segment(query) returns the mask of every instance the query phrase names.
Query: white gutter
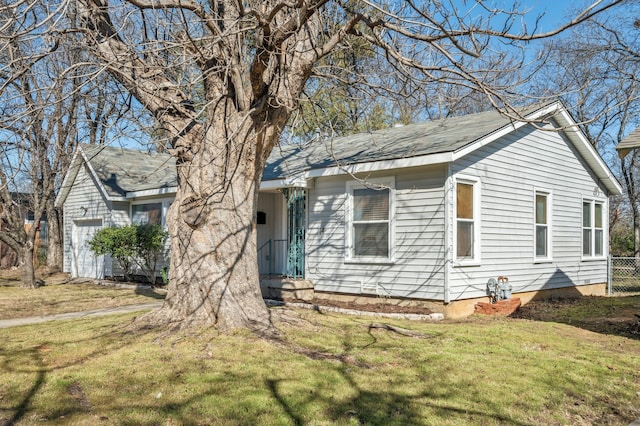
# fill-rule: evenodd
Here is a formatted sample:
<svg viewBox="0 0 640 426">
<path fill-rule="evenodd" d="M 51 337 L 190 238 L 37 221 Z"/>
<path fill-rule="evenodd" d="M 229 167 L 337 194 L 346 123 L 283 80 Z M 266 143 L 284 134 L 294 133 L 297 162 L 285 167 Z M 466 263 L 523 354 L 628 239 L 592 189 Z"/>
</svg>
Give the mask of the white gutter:
<svg viewBox="0 0 640 426">
<path fill-rule="evenodd" d="M 177 187 L 173 186 L 171 187 L 166 187 L 155 189 L 127 192 L 125 198 L 128 199 L 151 196 L 171 194 L 175 194 L 177 191 Z"/>
<path fill-rule="evenodd" d="M 404 168 L 452 162 L 453 156 L 452 152 L 445 153 L 432 154 L 400 159 L 386 160 L 354 164 L 343 166 L 334 166 L 325 168 L 309 170 L 302 173 L 294 178 L 284 178 L 265 181 L 261 181 L 260 189 L 266 190 L 271 189 L 276 189 L 295 186 L 302 187 L 309 187 L 307 180 L 319 177 L 333 176 L 380 171 L 392 169 Z"/>
<path fill-rule="evenodd" d="M 309 186 L 307 179 L 306 172 L 297 176 L 293 177 L 272 180 L 266 181 L 261 181 L 260 186 L 260 190 L 269 190 L 285 188 L 294 187 L 305 188 Z"/>
</svg>

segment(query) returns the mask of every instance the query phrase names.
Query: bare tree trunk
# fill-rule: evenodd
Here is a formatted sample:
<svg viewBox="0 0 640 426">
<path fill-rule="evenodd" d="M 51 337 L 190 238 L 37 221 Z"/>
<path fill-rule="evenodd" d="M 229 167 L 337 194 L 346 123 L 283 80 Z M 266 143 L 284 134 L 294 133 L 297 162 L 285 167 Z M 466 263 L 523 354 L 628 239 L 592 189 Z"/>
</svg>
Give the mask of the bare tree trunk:
<svg viewBox="0 0 640 426">
<path fill-rule="evenodd" d="M 38 287 L 37 286 L 35 277 L 34 254 L 34 245 L 31 240 L 27 240 L 24 245 L 21 253 L 20 266 L 22 273 L 21 288 L 30 288 L 34 289 Z"/>
<path fill-rule="evenodd" d="M 46 266 L 53 270 L 61 270 L 63 261 L 63 252 L 62 223 L 61 211 L 55 207 L 55 201 L 52 196 L 47 203 L 47 208 L 46 212 L 48 231 L 47 261 Z"/>
<path fill-rule="evenodd" d="M 162 308 L 148 316 L 153 323 L 166 322 L 186 326 L 195 324 L 207 326 L 214 326 L 223 331 L 239 328 L 247 328 L 261 332 L 272 332 L 274 328 L 260 292 L 256 247 L 256 204 L 263 162 L 255 157 L 256 144 L 247 144 L 237 152 L 233 152 L 224 137 L 212 137 L 210 132 L 208 141 L 199 144 L 191 159 L 178 165 L 179 186 L 176 198 L 169 211 L 168 224 L 171 246 L 170 277 L 168 293 Z M 250 137 L 245 134 L 243 143 Z"/>
</svg>

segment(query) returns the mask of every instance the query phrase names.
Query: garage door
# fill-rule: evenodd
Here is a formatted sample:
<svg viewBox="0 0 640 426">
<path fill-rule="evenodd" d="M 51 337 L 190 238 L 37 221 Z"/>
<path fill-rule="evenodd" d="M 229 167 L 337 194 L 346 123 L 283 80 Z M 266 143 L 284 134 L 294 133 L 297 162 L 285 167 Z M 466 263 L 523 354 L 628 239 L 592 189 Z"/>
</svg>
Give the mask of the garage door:
<svg viewBox="0 0 640 426">
<path fill-rule="evenodd" d="M 82 277 L 100 279 L 104 278 L 104 256 L 97 256 L 90 250 L 88 242 L 102 226 L 102 220 L 96 220 L 74 221 L 72 236 L 72 277 Z"/>
</svg>

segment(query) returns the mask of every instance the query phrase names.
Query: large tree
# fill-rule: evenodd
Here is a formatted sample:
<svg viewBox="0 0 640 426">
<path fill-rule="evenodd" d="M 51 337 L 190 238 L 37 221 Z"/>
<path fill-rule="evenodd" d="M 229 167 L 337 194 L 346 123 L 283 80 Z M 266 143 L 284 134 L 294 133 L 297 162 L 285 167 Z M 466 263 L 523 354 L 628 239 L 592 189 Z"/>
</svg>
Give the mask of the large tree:
<svg viewBox="0 0 640 426">
<path fill-rule="evenodd" d="M 167 151 L 176 157 L 179 186 L 167 220 L 171 239 L 171 276 L 169 292 L 162 308 L 154 314 L 154 320 L 185 324 L 215 325 L 222 329 L 245 327 L 271 329 L 269 314 L 260 296 L 256 255 L 256 205 L 260 180 L 267 158 L 277 143 L 292 112 L 297 108 L 305 86 L 324 58 L 349 50 L 353 40 L 364 40 L 378 60 L 384 60 L 411 87 L 420 88 L 436 82 L 483 94 L 493 106 L 509 106 L 508 94 L 512 92 L 514 83 L 505 84 L 491 74 L 525 64 L 524 43 L 555 34 L 622 1 L 598 1 L 553 32 L 537 34 L 520 25 L 522 14 L 517 10 L 499 10 L 481 0 L 457 6 L 449 2 L 428 1 L 252 0 L 72 0 L 69 4 L 50 3 L 51 13 L 68 13 L 86 47 L 105 69 L 155 117 L 167 139 Z M 367 84 L 382 86 L 387 83 L 382 77 Z M 24 1 L 15 7 L 29 8 Z"/>
</svg>

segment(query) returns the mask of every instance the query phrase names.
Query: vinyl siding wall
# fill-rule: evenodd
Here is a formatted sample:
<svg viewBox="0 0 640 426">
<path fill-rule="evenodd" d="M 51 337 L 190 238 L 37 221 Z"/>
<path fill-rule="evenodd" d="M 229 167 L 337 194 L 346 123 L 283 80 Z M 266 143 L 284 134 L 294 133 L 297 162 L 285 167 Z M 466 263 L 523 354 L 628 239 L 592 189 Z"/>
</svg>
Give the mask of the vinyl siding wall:
<svg viewBox="0 0 640 426">
<path fill-rule="evenodd" d="M 63 207 L 64 235 L 64 255 L 63 270 L 66 272 L 71 272 L 72 262 L 72 237 L 74 221 L 94 220 L 98 219 L 102 220 L 102 226 L 111 226 L 110 202 L 106 201 L 98 189 L 97 184 L 88 172 L 86 165 L 82 165 L 80 169 L 65 201 Z M 111 261 L 107 256 L 105 259 L 105 275 L 110 275 L 111 269 Z"/>
<path fill-rule="evenodd" d="M 257 224 L 257 237 L 258 259 L 259 271 L 261 275 L 268 274 L 281 275 L 286 273 L 287 215 L 284 196 L 279 192 L 260 192 L 258 199 L 258 205 L 257 210 L 266 214 L 266 224 Z M 271 243 L 269 247 L 269 240 Z"/>
<path fill-rule="evenodd" d="M 131 224 L 130 213 L 130 202 L 118 202 L 111 202 L 112 209 L 111 210 L 111 221 L 109 226 L 125 226 Z M 105 272 L 105 275 L 113 277 L 116 276 L 123 276 L 123 271 L 118 262 L 119 261 L 113 260 L 110 262 L 111 268 Z"/>
<path fill-rule="evenodd" d="M 369 175 L 365 178 L 382 178 L 395 176 L 395 262 L 391 264 L 380 264 L 345 262 L 345 214 L 346 184 L 354 178 L 345 176 L 318 178 L 308 192 L 307 209 L 306 262 L 307 278 L 313 282 L 316 290 L 321 291 L 432 299 L 442 299 L 444 294 L 444 184 L 446 177 L 446 166 L 439 165 L 430 167 L 419 167 Z"/>
<path fill-rule="evenodd" d="M 479 266 L 454 266 L 455 262 L 449 262 L 451 300 L 485 296 L 487 281 L 500 275 L 508 276 L 514 292 L 529 291 L 606 282 L 607 266 L 606 259 L 582 260 L 582 199 L 596 199 L 605 203 L 603 219 L 605 255 L 608 247 L 608 206 L 605 187 L 599 184 L 571 144 L 562 134 L 537 130 L 530 126 L 526 126 L 468 155 L 452 165 L 452 173 L 479 178 L 481 187 L 481 262 Z M 552 191 L 551 231 L 552 245 L 552 260 L 545 263 L 534 263 L 534 194 L 536 189 Z M 451 179 L 448 200 L 450 223 L 448 239 L 451 246 L 454 240 L 455 214 L 453 210 L 454 186 Z M 600 194 L 594 197 L 596 186 Z"/>
</svg>

